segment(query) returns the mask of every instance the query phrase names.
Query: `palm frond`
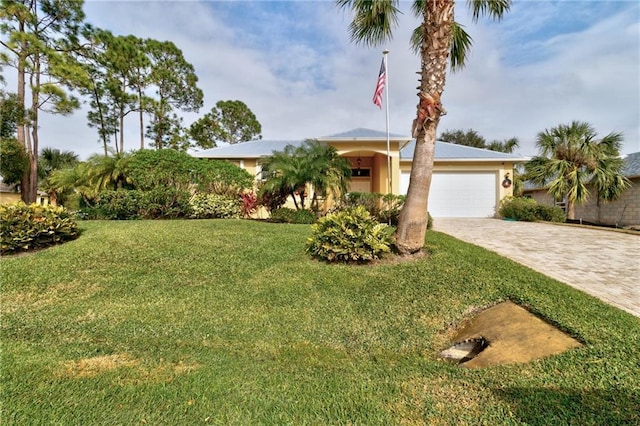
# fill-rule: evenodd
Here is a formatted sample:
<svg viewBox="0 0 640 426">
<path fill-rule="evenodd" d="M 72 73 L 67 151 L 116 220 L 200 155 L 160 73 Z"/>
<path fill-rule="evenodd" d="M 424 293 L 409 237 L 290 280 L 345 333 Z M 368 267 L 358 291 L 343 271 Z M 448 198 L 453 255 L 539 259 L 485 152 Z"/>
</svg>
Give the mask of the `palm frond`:
<svg viewBox="0 0 640 426">
<path fill-rule="evenodd" d="M 353 14 L 353 19 L 349 27 L 349 31 L 352 41 L 358 44 L 364 44 L 368 46 L 377 46 L 392 39 L 392 34 L 398 23 L 398 16 L 401 12 L 398 6 L 398 0 L 337 0 L 336 3 L 341 9 L 349 9 Z"/>
<path fill-rule="evenodd" d="M 501 20 L 505 13 L 509 11 L 513 0 L 467 0 L 468 6 L 472 14 L 473 21 L 477 22 L 480 16 L 484 15 L 495 20 Z"/>
</svg>

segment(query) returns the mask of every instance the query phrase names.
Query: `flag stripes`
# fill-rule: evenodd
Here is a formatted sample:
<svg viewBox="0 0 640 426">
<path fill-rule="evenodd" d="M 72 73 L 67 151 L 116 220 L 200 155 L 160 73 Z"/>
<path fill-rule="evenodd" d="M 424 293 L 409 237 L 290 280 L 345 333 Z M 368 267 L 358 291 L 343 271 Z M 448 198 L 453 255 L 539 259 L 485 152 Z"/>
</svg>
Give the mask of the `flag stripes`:
<svg viewBox="0 0 640 426">
<path fill-rule="evenodd" d="M 381 109 L 382 107 L 382 94 L 384 90 L 386 79 L 386 71 L 384 57 L 381 64 L 379 75 L 373 98 L 373 103 Z"/>
</svg>

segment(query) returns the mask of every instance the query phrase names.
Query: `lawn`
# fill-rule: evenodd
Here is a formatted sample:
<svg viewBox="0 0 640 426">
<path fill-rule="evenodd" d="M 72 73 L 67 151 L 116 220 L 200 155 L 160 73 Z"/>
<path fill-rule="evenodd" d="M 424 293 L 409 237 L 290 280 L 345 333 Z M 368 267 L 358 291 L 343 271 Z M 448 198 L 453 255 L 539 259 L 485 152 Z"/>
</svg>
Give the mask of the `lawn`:
<svg viewBox="0 0 640 426">
<path fill-rule="evenodd" d="M 235 220 L 178 221 L 81 222 L 82 234 L 78 240 L 32 254 L 1 258 L 2 279 L 1 362 L 1 422 L 5 425 L 219 424 L 224 425 L 274 424 L 353 425 L 423 424 L 640 424 L 640 321 L 629 314 L 495 254 L 435 232 L 427 233 L 428 258 L 410 262 L 367 266 L 329 265 L 312 260 L 303 253 L 310 226 Z M 517 301 L 586 344 L 582 347 L 537 362 L 471 370 L 438 359 L 438 352 L 448 346 L 456 326 L 474 310 L 508 299 Z"/>
</svg>

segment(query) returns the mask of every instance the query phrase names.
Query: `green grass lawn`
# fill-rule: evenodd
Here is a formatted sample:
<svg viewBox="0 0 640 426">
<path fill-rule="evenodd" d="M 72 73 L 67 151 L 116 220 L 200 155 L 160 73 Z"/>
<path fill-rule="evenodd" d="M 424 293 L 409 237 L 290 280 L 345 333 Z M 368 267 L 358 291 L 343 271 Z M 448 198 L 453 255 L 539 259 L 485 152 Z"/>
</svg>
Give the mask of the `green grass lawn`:
<svg viewBox="0 0 640 426">
<path fill-rule="evenodd" d="M 489 252 L 435 232 L 428 232 L 427 243 L 431 256 L 414 262 L 368 266 L 327 265 L 310 259 L 303 253 L 310 226 L 262 223 L 255 221 L 176 221 L 81 222 L 82 236 L 77 240 L 36 253 L 1 259 L 1 396 L 3 425 L 229 424 L 362 425 L 415 424 L 640 424 L 640 320 L 556 281 Z M 455 328 L 472 310 L 507 299 L 516 300 L 585 343 L 583 347 L 539 361 L 474 370 L 464 369 L 438 359 L 438 353 L 447 346 Z"/>
</svg>

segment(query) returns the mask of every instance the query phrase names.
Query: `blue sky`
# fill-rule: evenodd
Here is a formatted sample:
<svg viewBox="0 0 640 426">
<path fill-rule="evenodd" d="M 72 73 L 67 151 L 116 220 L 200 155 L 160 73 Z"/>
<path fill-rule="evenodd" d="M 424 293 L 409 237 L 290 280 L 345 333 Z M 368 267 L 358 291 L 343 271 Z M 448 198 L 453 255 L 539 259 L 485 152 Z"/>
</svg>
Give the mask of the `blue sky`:
<svg viewBox="0 0 640 426">
<path fill-rule="evenodd" d="M 84 4 L 88 22 L 116 33 L 173 41 L 194 66 L 206 101 L 199 113 L 182 114 L 187 125 L 210 110 L 218 100 L 239 99 L 249 105 L 263 126 L 263 137 L 269 139 L 295 139 L 324 136 L 360 127 L 385 131 L 384 113 L 371 102 L 384 47 L 389 49 L 389 84 L 390 132 L 408 135 L 415 114 L 418 59 L 409 49 L 409 35 L 419 22 L 410 14 L 410 2 L 401 2 L 402 16 L 393 41 L 376 49 L 351 44 L 347 29 L 351 17 L 329 1 L 88 1 Z M 499 23 L 483 19 L 473 24 L 464 1 L 456 2 L 456 18 L 475 39 L 466 69 L 448 76 L 443 101 L 449 113 L 441 119 L 439 130 L 475 129 L 489 141 L 518 137 L 521 142 L 520 155 L 536 155 L 535 138 L 539 131 L 575 120 L 589 121 L 602 136 L 614 130 L 625 133 L 623 153 L 640 152 L 640 4 L 635 1 L 552 1 L 516 0 L 510 13 Z M 86 126 L 84 109 L 69 118 L 45 117 L 41 131 L 41 145 L 73 150 L 83 157 L 100 150 L 97 134 Z M 130 133 L 124 149 L 136 148 L 136 124 L 131 117 Z"/>
</svg>

